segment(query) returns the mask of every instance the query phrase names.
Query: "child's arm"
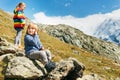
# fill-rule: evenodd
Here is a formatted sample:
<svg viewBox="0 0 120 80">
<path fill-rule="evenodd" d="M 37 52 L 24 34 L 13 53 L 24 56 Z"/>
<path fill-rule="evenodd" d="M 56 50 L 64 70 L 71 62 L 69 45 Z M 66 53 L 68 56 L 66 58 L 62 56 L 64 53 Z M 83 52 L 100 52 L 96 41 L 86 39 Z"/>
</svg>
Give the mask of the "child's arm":
<svg viewBox="0 0 120 80">
<path fill-rule="evenodd" d="M 38 35 L 36 33 L 37 43 L 39 50 L 43 50 L 44 48 L 40 40 Z"/>
</svg>

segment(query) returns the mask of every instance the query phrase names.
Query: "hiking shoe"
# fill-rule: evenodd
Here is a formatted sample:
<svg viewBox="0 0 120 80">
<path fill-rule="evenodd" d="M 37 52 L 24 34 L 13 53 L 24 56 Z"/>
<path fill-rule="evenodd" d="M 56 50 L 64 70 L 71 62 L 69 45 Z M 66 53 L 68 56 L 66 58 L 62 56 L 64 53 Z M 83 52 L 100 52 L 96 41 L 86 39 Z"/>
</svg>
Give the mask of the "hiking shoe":
<svg viewBox="0 0 120 80">
<path fill-rule="evenodd" d="M 48 73 L 52 71 L 54 68 L 55 70 L 56 64 L 54 62 L 50 61 L 45 65 L 45 69 L 46 69 Z"/>
</svg>

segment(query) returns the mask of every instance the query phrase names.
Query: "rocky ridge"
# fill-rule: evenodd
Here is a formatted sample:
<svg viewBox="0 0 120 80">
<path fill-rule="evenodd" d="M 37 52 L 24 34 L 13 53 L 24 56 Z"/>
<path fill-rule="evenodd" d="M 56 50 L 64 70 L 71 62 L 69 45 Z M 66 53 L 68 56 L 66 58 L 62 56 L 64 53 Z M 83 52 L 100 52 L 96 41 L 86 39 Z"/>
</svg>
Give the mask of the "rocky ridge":
<svg viewBox="0 0 120 80">
<path fill-rule="evenodd" d="M 40 28 L 45 31 L 49 34 L 55 37 L 60 39 L 60 40 L 65 42 L 79 47 L 84 49 L 88 51 L 90 51 L 99 55 L 101 55 L 114 60 L 119 63 L 120 63 L 120 47 L 117 45 L 113 43 L 104 41 L 91 36 L 85 34 L 81 31 L 77 29 L 73 28 L 70 26 L 60 24 L 58 25 L 39 25 Z"/>
</svg>

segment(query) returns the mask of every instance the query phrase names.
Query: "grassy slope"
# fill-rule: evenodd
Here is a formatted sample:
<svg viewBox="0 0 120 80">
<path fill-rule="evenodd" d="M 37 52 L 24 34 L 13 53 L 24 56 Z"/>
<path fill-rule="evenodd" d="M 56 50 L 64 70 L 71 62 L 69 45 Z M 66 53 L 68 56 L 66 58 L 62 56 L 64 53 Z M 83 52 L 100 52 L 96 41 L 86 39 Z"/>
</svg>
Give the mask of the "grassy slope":
<svg viewBox="0 0 120 80">
<path fill-rule="evenodd" d="M 109 77 L 111 77 L 115 78 L 120 76 L 120 66 L 115 65 L 113 62 L 113 61 L 107 59 L 97 55 L 95 55 L 91 53 L 79 48 L 65 43 L 51 36 L 50 36 L 47 34 L 41 31 L 39 31 L 39 33 L 41 41 L 45 47 L 45 48 L 49 48 L 54 56 L 53 59 L 54 61 L 58 61 L 65 58 L 72 57 L 76 58 L 86 66 L 86 69 L 84 74 L 95 73 L 96 73 L 104 77 L 108 80 L 109 80 Z M 1 36 L 8 40 L 8 41 L 13 43 L 14 41 L 15 31 L 13 27 L 13 24 L 12 17 L 1 10 L 0 11 L 0 36 Z M 0 62 L 0 73 L 2 70 L 3 64 L 4 63 Z M 23 36 L 24 38 L 26 27 L 25 30 L 23 31 L 22 44 L 23 42 Z M 77 54 L 73 53 L 73 49 L 74 50 L 79 52 L 79 54 Z M 0 74 L 1 77 L 3 75 L 1 74 Z"/>
</svg>

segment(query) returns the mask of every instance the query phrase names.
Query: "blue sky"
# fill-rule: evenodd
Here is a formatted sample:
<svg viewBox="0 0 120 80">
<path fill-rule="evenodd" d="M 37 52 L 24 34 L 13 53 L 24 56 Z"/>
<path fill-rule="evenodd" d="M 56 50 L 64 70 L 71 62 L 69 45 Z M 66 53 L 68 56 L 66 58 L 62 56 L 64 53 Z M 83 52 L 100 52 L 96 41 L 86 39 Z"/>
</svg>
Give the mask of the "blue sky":
<svg viewBox="0 0 120 80">
<path fill-rule="evenodd" d="M 30 18 L 32 19 L 33 18 L 33 14 L 40 12 L 44 12 L 47 16 L 65 16 L 69 15 L 79 18 L 94 14 L 101 13 L 107 13 L 120 8 L 120 0 L 0 0 L 0 8 L 4 10 L 5 11 L 11 12 L 11 14 L 16 5 L 20 2 L 25 2 L 27 6 L 25 10 L 25 15 Z"/>
</svg>

